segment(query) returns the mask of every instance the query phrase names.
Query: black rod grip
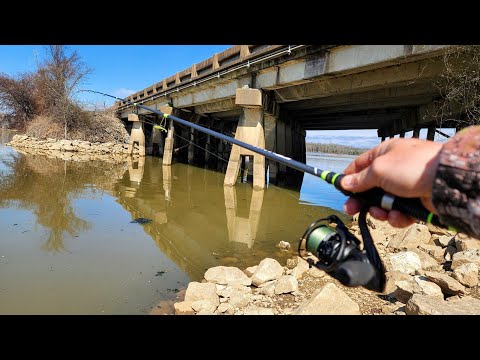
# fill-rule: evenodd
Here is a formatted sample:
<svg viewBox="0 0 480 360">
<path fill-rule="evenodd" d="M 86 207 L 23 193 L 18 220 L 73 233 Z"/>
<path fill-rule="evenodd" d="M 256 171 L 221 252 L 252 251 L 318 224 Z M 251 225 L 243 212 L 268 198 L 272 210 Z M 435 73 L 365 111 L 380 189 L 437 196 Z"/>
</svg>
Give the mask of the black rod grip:
<svg viewBox="0 0 480 360">
<path fill-rule="evenodd" d="M 440 221 L 438 215 L 430 215 L 430 211 L 424 207 L 420 199 L 418 198 L 407 198 L 394 196 L 395 199 L 392 205 L 392 209 L 397 210 L 405 214 L 413 217 L 419 220 L 432 223 L 434 225 L 441 227 L 446 227 Z M 333 184 L 336 188 L 346 195 L 360 200 L 367 205 L 381 207 L 382 199 L 385 194 L 388 194 L 382 189 L 377 187 L 363 192 L 353 193 L 343 189 L 340 183 L 345 174 L 338 174 L 335 178 Z M 330 179 L 330 183 L 334 175 L 333 173 Z M 327 181 L 329 180 L 327 175 Z"/>
</svg>

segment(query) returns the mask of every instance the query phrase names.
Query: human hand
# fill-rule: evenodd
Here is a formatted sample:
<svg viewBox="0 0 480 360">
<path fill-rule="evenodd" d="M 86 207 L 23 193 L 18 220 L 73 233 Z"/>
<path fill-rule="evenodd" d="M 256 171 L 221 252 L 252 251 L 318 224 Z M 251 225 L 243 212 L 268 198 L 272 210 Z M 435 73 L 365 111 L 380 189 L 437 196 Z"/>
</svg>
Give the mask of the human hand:
<svg viewBox="0 0 480 360">
<path fill-rule="evenodd" d="M 410 198 L 420 198 L 423 205 L 430 211 L 436 213 L 432 200 L 432 187 L 439 160 L 439 153 L 443 144 L 430 141 L 411 138 L 394 138 L 386 141 L 360 155 L 351 163 L 347 167 L 343 173 L 347 175 L 342 179 L 341 184 L 344 189 L 353 192 L 363 192 L 376 186 L 393 195 Z M 379 220 L 387 220 L 393 227 L 405 227 L 415 222 L 415 219 L 396 210 L 388 211 L 378 207 L 371 207 L 369 211 L 370 215 Z M 361 201 L 350 197 L 344 205 L 345 213 L 352 215 L 360 211 Z"/>
</svg>

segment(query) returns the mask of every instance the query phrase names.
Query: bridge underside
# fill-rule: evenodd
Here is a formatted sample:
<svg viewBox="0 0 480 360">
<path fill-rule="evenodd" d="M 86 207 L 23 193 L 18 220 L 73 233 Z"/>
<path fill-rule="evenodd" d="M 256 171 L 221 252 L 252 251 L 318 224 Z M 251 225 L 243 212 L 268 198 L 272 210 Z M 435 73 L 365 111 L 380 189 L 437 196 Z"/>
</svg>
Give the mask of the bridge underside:
<svg viewBox="0 0 480 360">
<path fill-rule="evenodd" d="M 413 130 L 417 138 L 421 128 L 429 128 L 427 138 L 432 140 L 437 120 L 432 117 L 434 100 L 440 97 L 435 81 L 444 69 L 442 46 L 433 46 L 415 49 L 404 46 L 386 46 L 308 47 L 300 49 L 290 58 L 282 57 L 229 73 L 205 83 L 162 97 L 147 99 L 143 104 L 157 109 L 167 104 L 173 107 L 174 115 L 234 137 L 240 120 L 245 114 L 245 109 L 235 103 L 236 90 L 245 86 L 261 90 L 263 118 L 261 122 L 264 130 L 265 148 L 305 163 L 305 138 L 307 130 L 377 129 L 379 137 L 383 139 L 397 135 L 404 136 L 405 132 Z M 211 166 L 214 156 L 226 160 L 215 165 L 220 170 L 225 170 L 230 155 L 231 145 L 177 124 L 173 124 L 176 136 L 172 154 L 178 161 Z M 297 172 L 281 164 L 267 161 L 271 181 L 282 181 Z M 140 114 L 154 121 L 160 120 L 156 115 L 140 110 Z M 120 111 L 123 118 L 133 109 L 124 106 Z M 442 123 L 443 127 L 455 126 L 455 123 Z M 148 148 L 149 129 L 147 124 L 146 128 Z"/>
</svg>

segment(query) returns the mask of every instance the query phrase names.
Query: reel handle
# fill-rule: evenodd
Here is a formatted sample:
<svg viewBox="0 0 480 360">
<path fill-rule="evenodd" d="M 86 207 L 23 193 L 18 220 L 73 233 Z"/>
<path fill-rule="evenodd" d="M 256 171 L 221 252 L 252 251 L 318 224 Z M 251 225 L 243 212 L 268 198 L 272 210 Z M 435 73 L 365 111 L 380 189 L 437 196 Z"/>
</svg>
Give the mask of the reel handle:
<svg viewBox="0 0 480 360">
<path fill-rule="evenodd" d="M 350 260 L 344 262 L 337 268 L 335 272 L 334 277 L 340 281 L 343 285 L 351 287 L 360 286 L 364 286 L 371 282 L 376 274 L 376 272 L 372 264 L 364 262 L 357 260 Z"/>
</svg>

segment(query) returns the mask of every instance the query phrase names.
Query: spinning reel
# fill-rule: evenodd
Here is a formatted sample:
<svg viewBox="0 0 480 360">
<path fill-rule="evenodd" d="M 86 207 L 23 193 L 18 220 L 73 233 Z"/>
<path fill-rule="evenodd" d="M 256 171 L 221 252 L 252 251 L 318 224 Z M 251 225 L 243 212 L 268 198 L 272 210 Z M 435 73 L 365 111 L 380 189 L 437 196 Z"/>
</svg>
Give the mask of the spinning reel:
<svg viewBox="0 0 480 360">
<path fill-rule="evenodd" d="M 385 272 L 383 264 L 373 243 L 366 221 L 367 208 L 363 208 L 359 215 L 359 225 L 363 240 L 363 249 L 360 248 L 361 242 L 357 238 L 335 214 L 314 222 L 308 227 L 300 240 L 298 250 L 299 256 L 312 265 L 328 273 L 346 286 L 352 287 L 359 286 L 378 292 L 383 292 L 385 285 Z M 315 259 L 310 255 L 314 255 Z"/>
</svg>

